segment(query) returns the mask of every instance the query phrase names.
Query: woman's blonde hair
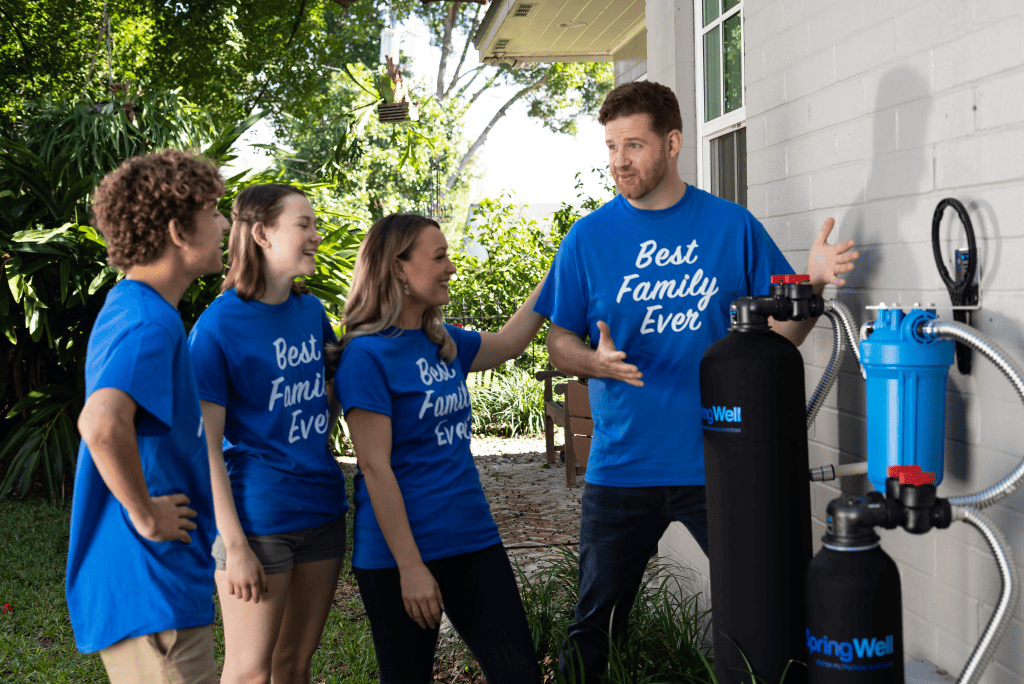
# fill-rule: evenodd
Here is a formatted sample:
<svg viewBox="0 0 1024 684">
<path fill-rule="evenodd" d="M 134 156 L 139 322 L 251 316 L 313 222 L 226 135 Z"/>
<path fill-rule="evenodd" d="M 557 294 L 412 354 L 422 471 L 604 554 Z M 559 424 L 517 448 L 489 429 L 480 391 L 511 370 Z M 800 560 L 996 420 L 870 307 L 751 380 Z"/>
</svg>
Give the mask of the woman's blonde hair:
<svg viewBox="0 0 1024 684">
<path fill-rule="evenodd" d="M 345 315 L 346 331 L 339 345 L 327 353 L 335 359 L 340 352 L 354 337 L 377 334 L 398 322 L 402 307 L 403 287 L 395 273 L 395 263 L 408 259 L 422 230 L 428 226 L 441 227 L 433 220 L 417 214 L 392 214 L 379 220 L 371 227 L 358 251 L 352 281 L 344 311 Z M 438 357 L 448 362 L 454 360 L 457 350 L 454 342 L 443 324 L 443 314 L 440 306 L 431 306 L 423 313 L 422 329 L 429 340 L 439 346 Z"/>
<path fill-rule="evenodd" d="M 306 196 L 304 192 L 292 186 L 281 184 L 260 184 L 247 187 L 239 193 L 234 202 L 232 212 L 232 225 L 229 237 L 228 259 L 229 269 L 221 288 L 222 292 L 234 287 L 238 297 L 244 301 L 261 298 L 266 289 L 263 251 L 253 236 L 253 228 L 258 222 L 269 228 L 275 225 L 283 209 L 283 198 L 292 194 Z M 309 291 L 301 281 L 294 281 L 291 287 L 292 292 L 306 295 Z"/>
</svg>

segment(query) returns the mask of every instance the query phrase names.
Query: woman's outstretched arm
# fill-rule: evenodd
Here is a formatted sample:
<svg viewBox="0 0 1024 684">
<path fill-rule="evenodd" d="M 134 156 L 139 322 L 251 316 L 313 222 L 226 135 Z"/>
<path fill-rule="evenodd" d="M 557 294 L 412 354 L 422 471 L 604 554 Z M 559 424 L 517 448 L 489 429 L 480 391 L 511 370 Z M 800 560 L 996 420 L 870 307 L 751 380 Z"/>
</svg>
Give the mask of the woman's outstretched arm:
<svg viewBox="0 0 1024 684">
<path fill-rule="evenodd" d="M 442 596 L 437 583 L 422 559 L 409 525 L 404 499 L 391 467 L 391 417 L 362 409 L 353 408 L 345 415 L 360 470 L 363 474 L 373 511 L 388 546 L 398 565 L 403 602 L 410 617 L 424 628 L 437 626 L 441 622 Z"/>
<path fill-rule="evenodd" d="M 536 336 L 545 318 L 532 310 L 547 277 L 543 279 L 539 282 L 531 294 L 497 333 L 481 332 L 481 346 L 469 369 L 471 372 L 487 370 L 507 361 L 518 357 Z"/>
</svg>

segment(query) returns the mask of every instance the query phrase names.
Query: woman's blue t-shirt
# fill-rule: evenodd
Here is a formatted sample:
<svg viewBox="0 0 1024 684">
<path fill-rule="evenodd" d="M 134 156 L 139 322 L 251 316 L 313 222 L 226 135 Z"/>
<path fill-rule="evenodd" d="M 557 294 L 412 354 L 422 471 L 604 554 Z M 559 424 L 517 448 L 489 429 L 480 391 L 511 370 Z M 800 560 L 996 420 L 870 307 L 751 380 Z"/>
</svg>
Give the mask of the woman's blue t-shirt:
<svg viewBox="0 0 1024 684">
<path fill-rule="evenodd" d="M 321 303 L 315 296 L 292 294 L 283 304 L 269 305 L 253 300 L 243 302 L 232 288 L 216 299 L 202 314 L 190 333 L 189 343 L 197 378 L 200 399 L 226 407 L 224 453 L 241 526 L 247 534 L 273 534 L 315 527 L 336 520 L 347 511 L 343 474 L 327 447 L 330 428 L 323 346 L 337 341 Z"/>
<path fill-rule="evenodd" d="M 183 493 L 197 515 L 189 544 L 178 541 L 151 542 L 137 533 L 125 510 L 103 482 L 84 440 L 80 443 L 72 506 L 66 585 L 68 608 L 78 649 L 90 654 L 124 639 L 172 629 L 184 629 L 213 623 L 214 562 L 211 553 L 215 527 L 209 466 L 198 395 L 180 314 L 153 288 L 139 281 L 123 280 L 110 290 L 90 334 L 85 367 L 86 399 L 97 389 L 112 388 L 126 393 L 137 404 L 136 433 L 143 474 L 151 497 Z"/>
<path fill-rule="evenodd" d="M 480 334 L 445 325 L 459 350 L 456 359 L 450 364 L 438 358 L 438 347 L 420 330 L 389 329 L 378 335 L 355 337 L 344 350 L 334 382 L 345 413 L 356 408 L 390 416 L 392 428 L 391 466 L 403 497 L 411 530 L 424 562 L 479 550 L 502 541 L 489 509 L 470 450 L 471 424 L 471 402 L 464 378 L 481 345 Z M 397 567 L 375 517 L 362 473 L 355 476 L 354 566 L 365 570 Z"/>
</svg>

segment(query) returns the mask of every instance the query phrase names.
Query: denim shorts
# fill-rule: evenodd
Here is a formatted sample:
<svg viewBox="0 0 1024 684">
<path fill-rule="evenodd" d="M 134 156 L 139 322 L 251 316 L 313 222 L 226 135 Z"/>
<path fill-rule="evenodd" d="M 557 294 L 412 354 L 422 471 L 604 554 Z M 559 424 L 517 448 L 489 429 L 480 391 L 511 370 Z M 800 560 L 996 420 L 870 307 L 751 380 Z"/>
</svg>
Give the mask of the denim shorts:
<svg viewBox="0 0 1024 684">
<path fill-rule="evenodd" d="M 250 547 L 262 565 L 265 573 L 270 574 L 290 571 L 295 563 L 301 563 L 332 559 L 343 559 L 346 553 L 346 516 L 342 515 L 339 519 L 317 527 L 282 533 L 263 535 L 246 535 Z M 226 570 L 226 550 L 222 536 L 217 534 L 211 551 L 218 570 Z"/>
</svg>

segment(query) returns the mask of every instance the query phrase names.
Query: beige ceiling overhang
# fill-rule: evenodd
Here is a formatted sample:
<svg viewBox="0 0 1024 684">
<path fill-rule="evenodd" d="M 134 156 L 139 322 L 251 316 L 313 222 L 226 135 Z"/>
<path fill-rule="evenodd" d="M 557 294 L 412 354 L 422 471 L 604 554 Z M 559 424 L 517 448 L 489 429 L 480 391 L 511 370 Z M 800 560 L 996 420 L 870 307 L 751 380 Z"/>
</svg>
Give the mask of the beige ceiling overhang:
<svg viewBox="0 0 1024 684">
<path fill-rule="evenodd" d="M 481 61 L 489 63 L 544 62 L 580 62 L 613 61 L 615 54 L 623 50 L 645 27 L 645 0 L 492 0 L 481 26 L 473 38 L 474 46 L 478 49 Z"/>
</svg>

